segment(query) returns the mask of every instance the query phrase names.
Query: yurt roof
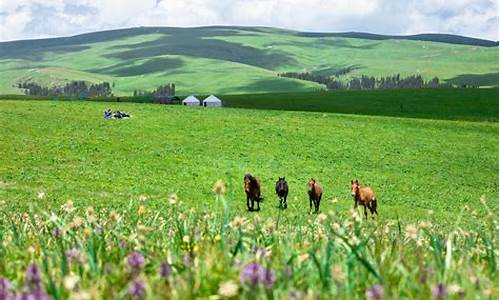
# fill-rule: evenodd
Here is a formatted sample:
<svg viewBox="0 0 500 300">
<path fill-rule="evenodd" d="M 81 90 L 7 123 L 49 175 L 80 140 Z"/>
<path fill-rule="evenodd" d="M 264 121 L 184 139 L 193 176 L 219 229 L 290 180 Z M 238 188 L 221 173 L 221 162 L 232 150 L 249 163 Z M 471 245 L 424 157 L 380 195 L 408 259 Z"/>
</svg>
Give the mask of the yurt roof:
<svg viewBox="0 0 500 300">
<path fill-rule="evenodd" d="M 189 96 L 182 101 L 184 102 L 195 102 L 199 103 L 200 102 L 195 96 L 191 95 L 192 96 Z"/>
<path fill-rule="evenodd" d="M 212 95 L 208 97 L 203 101 L 206 102 L 221 102 L 221 100 L 215 96 L 213 95 Z"/>
</svg>

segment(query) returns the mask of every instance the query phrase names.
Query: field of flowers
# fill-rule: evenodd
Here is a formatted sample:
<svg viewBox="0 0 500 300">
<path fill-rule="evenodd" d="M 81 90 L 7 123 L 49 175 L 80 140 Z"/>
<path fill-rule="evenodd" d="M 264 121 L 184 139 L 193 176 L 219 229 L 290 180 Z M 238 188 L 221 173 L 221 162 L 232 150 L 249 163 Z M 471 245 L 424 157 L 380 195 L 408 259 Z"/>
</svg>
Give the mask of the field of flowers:
<svg viewBox="0 0 500 300">
<path fill-rule="evenodd" d="M 279 213 L 276 219 L 262 219 L 259 213 L 244 217 L 234 214 L 226 203 L 224 182 L 218 181 L 214 186 L 215 208 L 203 211 L 190 209 L 174 194 L 164 200 L 163 207 L 149 207 L 147 198 L 132 202 L 118 210 L 78 208 L 70 201 L 50 212 L 39 210 L 34 206 L 26 213 L 16 214 L 2 208 L 0 259 L 0 299 L 190 299 L 194 298 L 217 299 L 450 299 L 498 299 L 498 224 L 496 214 L 480 199 L 488 215 L 479 216 L 467 206 L 456 219 L 468 218 L 475 230 L 465 230 L 457 226 L 446 232 L 436 229 L 431 213 L 427 221 L 406 225 L 399 222 L 380 222 L 363 218 L 353 209 L 348 217 L 339 217 L 334 211 L 318 214 Z M 37 196 L 42 199 L 46 196 L 42 193 Z"/>
</svg>

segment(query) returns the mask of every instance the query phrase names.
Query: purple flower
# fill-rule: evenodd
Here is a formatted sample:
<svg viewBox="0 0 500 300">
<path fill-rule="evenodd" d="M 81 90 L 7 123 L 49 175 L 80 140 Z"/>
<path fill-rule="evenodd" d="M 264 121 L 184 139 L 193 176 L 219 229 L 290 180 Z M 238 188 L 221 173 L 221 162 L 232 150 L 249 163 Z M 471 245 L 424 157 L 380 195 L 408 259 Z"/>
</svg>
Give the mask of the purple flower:
<svg viewBox="0 0 500 300">
<path fill-rule="evenodd" d="M 79 258 L 80 254 L 80 250 L 76 248 L 72 248 L 70 249 L 65 251 L 66 258 L 69 263 L 71 263 L 76 262 Z"/>
<path fill-rule="evenodd" d="M 160 265 L 160 270 L 159 272 L 161 277 L 165 279 L 167 279 L 170 275 L 172 271 L 172 269 L 169 263 L 167 262 L 165 262 Z"/>
<path fill-rule="evenodd" d="M 380 300 L 384 298 L 384 289 L 382 285 L 376 284 L 366 291 L 366 295 L 367 299 L 374 300 Z"/>
<path fill-rule="evenodd" d="M 192 254 L 190 253 L 186 253 L 183 258 L 183 263 L 185 267 L 189 267 L 190 264 L 192 259 Z"/>
<path fill-rule="evenodd" d="M 15 298 L 11 298 L 9 299 L 20 300 L 51 300 L 51 297 L 50 297 L 44 292 L 40 290 L 38 291 L 33 292 L 35 293 L 26 293 L 14 296 L 16 297 Z"/>
<path fill-rule="evenodd" d="M 7 279 L 3 278 L 0 278 L 0 300 L 6 300 L 11 299 L 10 296 L 10 283 Z"/>
<path fill-rule="evenodd" d="M 129 295 L 136 299 L 144 299 L 145 293 L 145 284 L 141 280 L 137 279 L 130 283 L 128 290 Z"/>
<path fill-rule="evenodd" d="M 144 265 L 145 264 L 145 260 L 143 256 L 140 253 L 136 252 L 132 252 L 128 257 L 128 263 L 131 268 L 136 271 L 141 269 Z"/>
<path fill-rule="evenodd" d="M 240 274 L 240 279 L 241 283 L 245 283 L 253 287 L 255 287 L 259 282 L 259 278 L 261 271 L 262 266 L 255 262 L 246 265 L 243 269 Z"/>
<path fill-rule="evenodd" d="M 260 279 L 261 283 L 267 288 L 272 288 L 276 280 L 276 277 L 274 271 L 270 269 L 264 268 L 261 269 Z"/>
<path fill-rule="evenodd" d="M 246 265 L 243 269 L 240 274 L 240 280 L 243 284 L 247 284 L 252 287 L 254 287 L 261 284 L 267 288 L 271 288 L 276 281 L 276 277 L 274 271 L 266 268 L 262 266 L 255 262 Z"/>
<path fill-rule="evenodd" d="M 440 283 L 432 289 L 432 294 L 435 300 L 441 300 L 445 299 L 447 294 L 446 287 L 443 283 Z"/>
<path fill-rule="evenodd" d="M 26 283 L 30 288 L 31 291 L 40 291 L 41 289 L 41 276 L 40 271 L 38 267 L 34 262 L 27 267 L 26 272 Z"/>
</svg>

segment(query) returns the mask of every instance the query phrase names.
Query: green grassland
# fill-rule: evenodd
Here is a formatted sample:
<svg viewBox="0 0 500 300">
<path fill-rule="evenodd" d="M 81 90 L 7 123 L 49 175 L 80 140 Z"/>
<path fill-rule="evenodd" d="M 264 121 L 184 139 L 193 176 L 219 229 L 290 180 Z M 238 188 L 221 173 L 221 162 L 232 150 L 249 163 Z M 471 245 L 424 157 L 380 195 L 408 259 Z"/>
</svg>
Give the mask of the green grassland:
<svg viewBox="0 0 500 300">
<path fill-rule="evenodd" d="M 476 102 L 457 100 L 457 109 L 445 115 L 445 108 L 454 103 L 428 98 L 419 100 L 423 111 L 400 114 L 390 107 L 398 104 L 388 97 L 385 111 L 373 95 L 374 111 L 371 115 L 332 114 L 331 98 L 318 96 L 311 101 L 326 108 L 324 112 L 280 110 L 279 101 L 293 101 L 293 97 L 267 96 L 274 104 L 273 110 L 234 108 L 207 109 L 137 103 L 105 103 L 85 101 L 38 101 L 10 100 L 0 101 L 0 277 L 0 292 L 10 294 L 48 294 L 54 299 L 360 299 L 438 299 L 445 292 L 449 299 L 498 299 L 498 120 L 492 116 L 498 113 L 498 105 L 483 105 L 498 101 L 490 94 L 479 101 L 485 117 L 479 119 Z M 378 195 L 378 218 L 363 220 L 353 208 L 349 181 L 355 177 L 373 187 Z M 246 211 L 243 176 L 247 171 L 261 177 L 264 200 L 259 213 Z M 305 185 L 309 177 L 315 177 L 325 188 L 319 214 L 310 214 Z M 288 209 L 280 211 L 274 192 L 274 183 L 278 176 L 285 176 L 290 186 Z M 129 112 L 133 117 L 126 120 L 104 120 L 101 113 L 107 108 Z M 357 98 L 349 98 L 341 107 L 357 106 Z M 433 114 L 424 113 L 434 100 L 436 108 Z M 234 106 L 242 103 L 241 99 L 227 97 Z M 218 179 L 222 180 L 225 187 L 212 188 Z M 9 281 L 10 289 L 6 291 L 4 278 Z"/>
<path fill-rule="evenodd" d="M 114 82 L 115 95 L 129 95 L 136 89 L 151 90 L 164 83 L 176 83 L 180 94 L 239 94 L 252 93 L 317 91 L 324 88 L 319 84 L 275 76 L 280 72 L 317 72 L 324 75 L 331 75 L 336 70 L 350 66 L 356 66 L 345 78 L 362 75 L 385 76 L 399 73 L 403 75 L 421 74 L 427 80 L 435 76 L 456 84 L 471 84 L 481 86 L 496 86 L 498 81 L 498 47 L 486 47 L 475 45 L 460 45 L 440 42 L 397 39 L 377 39 L 341 37 L 327 34 L 319 36 L 268 28 L 211 27 L 207 28 L 140 28 L 94 33 L 68 38 L 0 43 L 0 94 L 23 93 L 15 87 L 17 82 L 31 80 L 46 85 L 57 85 L 71 80 L 104 81 Z"/>
<path fill-rule="evenodd" d="M 230 205 L 239 212 L 244 213 L 243 174 L 250 172 L 261 177 L 266 200 L 262 214 L 270 217 L 276 213 L 273 186 L 278 176 L 286 176 L 290 183 L 292 209 L 306 213 L 307 200 L 304 186 L 308 178 L 315 177 L 325 188 L 324 212 L 333 209 L 330 199 L 339 198 L 338 213 L 346 212 L 352 204 L 349 187 L 350 179 L 357 178 L 376 189 L 379 195 L 381 219 L 415 220 L 426 216 L 428 210 L 434 210 L 442 225 L 453 221 L 456 214 L 465 205 L 475 206 L 480 196 L 484 194 L 493 207 L 498 208 L 498 123 L 412 119 L 371 116 L 354 116 L 324 113 L 251 110 L 226 108 L 213 110 L 142 104 L 69 102 L 48 102 L 2 101 L 1 106 L 2 154 L 0 174 L 6 188 L 0 189 L 0 196 L 14 206 L 27 206 L 37 191 L 44 190 L 50 195 L 47 207 L 60 204 L 70 199 L 82 205 L 120 207 L 125 202 L 145 194 L 159 202 L 174 192 L 190 206 L 200 209 L 209 205 L 212 183 L 220 178 L 227 182 Z M 101 113 L 107 107 L 124 110 L 132 114 L 133 119 L 120 121 L 102 119 Z M 485 106 L 486 116 L 499 111 L 496 107 Z M 477 114 L 472 108 L 471 118 Z"/>
</svg>

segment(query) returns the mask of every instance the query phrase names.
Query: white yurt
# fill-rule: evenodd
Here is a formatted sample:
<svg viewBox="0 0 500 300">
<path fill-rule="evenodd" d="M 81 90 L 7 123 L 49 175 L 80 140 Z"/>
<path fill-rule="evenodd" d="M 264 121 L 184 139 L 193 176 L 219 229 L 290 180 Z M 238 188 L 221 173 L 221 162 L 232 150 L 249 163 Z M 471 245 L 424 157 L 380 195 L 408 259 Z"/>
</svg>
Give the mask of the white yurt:
<svg viewBox="0 0 500 300">
<path fill-rule="evenodd" d="M 192 95 L 186 98 L 182 101 L 182 105 L 187 106 L 200 106 L 200 101 L 194 96 Z"/>
<path fill-rule="evenodd" d="M 212 95 L 208 97 L 203 101 L 203 106 L 206 107 L 220 107 L 222 106 L 222 102 L 220 99 L 213 95 Z"/>
</svg>

